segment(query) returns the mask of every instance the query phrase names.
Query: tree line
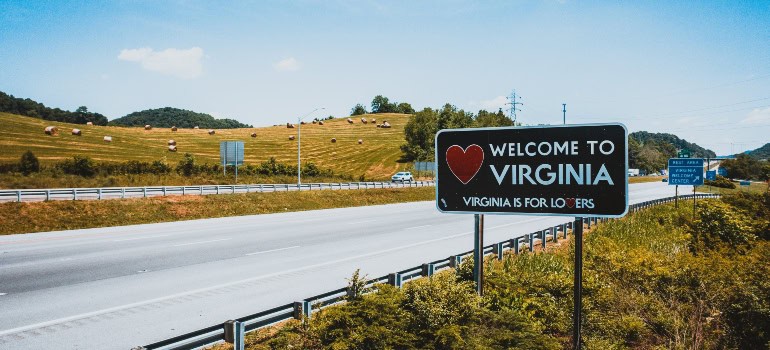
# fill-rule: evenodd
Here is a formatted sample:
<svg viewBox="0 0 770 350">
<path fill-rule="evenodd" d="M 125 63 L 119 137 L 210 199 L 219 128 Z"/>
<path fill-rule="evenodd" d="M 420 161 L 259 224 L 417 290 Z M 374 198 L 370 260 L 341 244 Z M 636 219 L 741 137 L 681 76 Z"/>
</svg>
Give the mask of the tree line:
<svg viewBox="0 0 770 350">
<path fill-rule="evenodd" d="M 406 142 L 401 147 L 403 161 L 432 161 L 434 154 L 434 141 L 436 133 L 442 129 L 457 128 L 513 126 L 514 122 L 499 109 L 495 112 L 489 112 L 485 110 L 481 110 L 476 114 L 458 108 L 447 102 L 441 109 L 426 108 L 413 114 L 405 126 L 404 135 Z"/>
<path fill-rule="evenodd" d="M 90 121 L 95 125 L 107 125 L 108 122 L 107 117 L 99 113 L 89 112 L 87 106 L 81 106 L 73 112 L 62 110 L 58 108 L 50 108 L 40 103 L 28 98 L 24 99 L 15 97 L 0 91 L 0 112 L 4 112 L 36 118 L 47 120 L 63 122 L 75 124 L 85 124 Z"/>
<path fill-rule="evenodd" d="M 391 102 L 388 98 L 381 95 L 376 95 L 371 102 L 371 112 L 367 111 L 366 107 L 362 104 L 358 104 L 351 109 L 350 115 L 353 116 L 366 114 L 391 113 L 412 114 L 416 113 L 411 104 L 404 102 L 400 103 L 396 102 Z"/>
<path fill-rule="evenodd" d="M 170 107 L 163 107 L 165 108 L 151 109 L 131 113 L 123 117 L 110 121 L 108 125 L 125 126 L 138 126 L 151 125 L 154 127 L 169 127 L 176 126 L 180 128 L 192 128 L 196 126 L 203 128 L 220 129 L 243 128 L 251 128 L 251 125 L 245 124 L 233 119 L 216 119 L 212 116 L 208 114 Z"/>
</svg>

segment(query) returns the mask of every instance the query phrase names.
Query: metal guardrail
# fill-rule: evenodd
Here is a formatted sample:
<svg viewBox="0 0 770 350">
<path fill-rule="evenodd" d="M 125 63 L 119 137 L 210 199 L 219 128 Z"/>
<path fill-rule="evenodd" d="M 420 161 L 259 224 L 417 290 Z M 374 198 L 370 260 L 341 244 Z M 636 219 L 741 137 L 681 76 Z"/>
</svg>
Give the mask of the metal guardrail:
<svg viewBox="0 0 770 350">
<path fill-rule="evenodd" d="M 348 294 L 347 288 L 341 288 L 267 310 L 209 327 L 148 345 L 136 347 L 131 350 L 189 350 L 224 342 L 234 343 L 236 350 L 242 349 L 244 333 L 291 319 L 311 318 L 313 312 L 343 302 Z M 547 228 L 483 247 L 483 256 L 494 255 L 501 261 L 506 250 L 512 250 L 514 254 L 518 254 L 525 247 L 531 252 L 538 246 L 545 249 L 547 242 L 556 243 L 560 237 L 564 239 L 573 228 L 573 220 L 565 223 Z M 370 288 L 378 284 L 386 283 L 400 288 L 404 283 L 418 278 L 430 276 L 441 270 L 458 267 L 466 256 L 472 255 L 472 250 L 462 253 L 376 278 L 368 280 L 365 287 Z M 675 196 L 637 203 L 629 206 L 629 213 L 634 213 L 650 207 L 675 201 Z M 594 225 L 616 219 L 586 217 L 583 222 L 589 229 Z M 680 200 L 696 198 L 719 198 L 720 194 L 679 195 Z M 232 329 L 241 329 L 240 333 Z M 234 333 L 240 336 L 233 337 Z"/>
<path fill-rule="evenodd" d="M 417 187 L 435 186 L 435 181 L 393 182 L 366 182 L 332 183 L 282 184 L 254 184 L 232 185 L 171 186 L 123 187 L 81 188 L 37 189 L 24 189 L 0 190 L 0 202 L 44 201 L 55 200 L 94 200 L 126 198 L 142 198 L 158 196 L 179 195 L 200 195 L 290 191 L 339 190 Z"/>
</svg>

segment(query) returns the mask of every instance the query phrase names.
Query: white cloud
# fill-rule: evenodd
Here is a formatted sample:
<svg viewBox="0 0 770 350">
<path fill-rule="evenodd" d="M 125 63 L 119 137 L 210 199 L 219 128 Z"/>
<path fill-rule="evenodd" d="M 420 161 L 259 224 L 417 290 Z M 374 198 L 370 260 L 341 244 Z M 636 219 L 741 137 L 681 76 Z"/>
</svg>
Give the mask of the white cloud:
<svg viewBox="0 0 770 350">
<path fill-rule="evenodd" d="M 492 112 L 496 112 L 498 109 L 506 107 L 507 100 L 505 96 L 498 96 L 490 100 L 482 100 L 479 104 L 482 109 Z"/>
<path fill-rule="evenodd" d="M 300 69 L 301 67 L 299 61 L 292 57 L 291 57 L 284 59 L 274 64 L 273 66 L 276 71 L 296 71 Z"/>
<path fill-rule="evenodd" d="M 146 47 L 135 49 L 123 49 L 118 56 L 119 60 L 134 62 L 139 62 L 145 70 L 152 71 L 185 79 L 191 79 L 199 77 L 202 72 L 202 67 L 203 49 L 199 47 L 193 47 L 189 49 L 179 49 L 171 48 L 161 51 L 155 51 L 151 48 Z"/>
<path fill-rule="evenodd" d="M 759 124 L 770 123 L 770 107 L 763 109 L 758 108 L 751 111 L 741 122 L 741 124 Z"/>
</svg>

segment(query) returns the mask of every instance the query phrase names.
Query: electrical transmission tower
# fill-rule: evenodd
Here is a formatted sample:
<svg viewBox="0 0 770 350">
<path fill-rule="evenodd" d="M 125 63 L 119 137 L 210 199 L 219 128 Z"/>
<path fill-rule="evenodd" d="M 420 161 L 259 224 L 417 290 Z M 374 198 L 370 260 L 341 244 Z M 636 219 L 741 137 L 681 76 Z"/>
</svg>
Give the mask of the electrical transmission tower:
<svg viewBox="0 0 770 350">
<path fill-rule="evenodd" d="M 505 104 L 510 105 L 509 109 L 510 117 L 514 123 L 514 126 L 517 120 L 517 117 L 516 112 L 522 110 L 517 107 L 520 105 L 524 106 L 522 105 L 524 104 L 518 101 L 522 98 L 516 94 L 515 90 L 513 90 L 510 96 L 506 97 L 507 98 L 509 102 Z"/>
</svg>

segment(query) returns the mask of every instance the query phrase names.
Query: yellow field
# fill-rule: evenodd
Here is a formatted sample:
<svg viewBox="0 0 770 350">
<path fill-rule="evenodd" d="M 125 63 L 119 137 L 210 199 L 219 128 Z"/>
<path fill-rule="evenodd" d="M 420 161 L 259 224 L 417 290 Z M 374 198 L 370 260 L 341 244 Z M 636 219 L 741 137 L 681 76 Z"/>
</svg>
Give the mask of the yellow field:
<svg viewBox="0 0 770 350">
<path fill-rule="evenodd" d="M 273 157 L 282 162 L 291 164 L 297 161 L 297 140 L 289 140 L 290 135 L 297 136 L 297 128 L 289 129 L 285 125 L 259 128 L 216 130 L 216 135 L 209 135 L 205 129 L 183 129 L 173 132 L 168 128 L 157 128 L 147 131 L 139 127 L 88 126 L 49 121 L 0 112 L 0 162 L 5 163 L 17 162 L 24 151 L 31 150 L 44 164 L 80 155 L 87 156 L 99 161 L 123 161 L 130 160 L 151 161 L 166 158 L 169 163 L 174 164 L 186 153 L 193 153 L 199 162 L 215 163 L 219 161 L 219 142 L 226 140 L 245 140 L 245 159 L 247 164 L 257 164 Z M 331 169 L 338 173 L 356 176 L 364 175 L 368 179 L 383 179 L 408 166 L 397 162 L 401 154 L 399 147 L 404 142 L 403 131 L 409 115 L 397 114 L 378 114 L 362 116 L 370 120 L 375 117 L 379 123 L 386 119 L 393 127 L 388 129 L 378 128 L 373 123 L 363 124 L 358 116 L 351 125 L 344 118 L 325 121 L 323 126 L 310 123 L 301 126 L 302 163 L 311 162 L 322 168 Z M 44 128 L 50 125 L 59 127 L 59 136 L 45 136 Z M 167 142 L 171 138 L 177 142 L 178 152 L 172 153 L 167 150 Z M 73 128 L 82 129 L 82 136 L 70 135 Z M 103 136 L 112 136 L 112 143 L 103 142 Z M 257 134 L 256 138 L 249 137 L 252 132 Z M 331 138 L 336 138 L 337 143 L 330 143 Z M 360 145 L 356 142 L 360 139 L 364 142 Z"/>
</svg>

